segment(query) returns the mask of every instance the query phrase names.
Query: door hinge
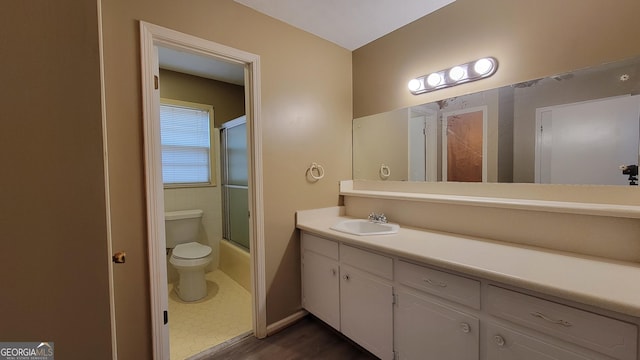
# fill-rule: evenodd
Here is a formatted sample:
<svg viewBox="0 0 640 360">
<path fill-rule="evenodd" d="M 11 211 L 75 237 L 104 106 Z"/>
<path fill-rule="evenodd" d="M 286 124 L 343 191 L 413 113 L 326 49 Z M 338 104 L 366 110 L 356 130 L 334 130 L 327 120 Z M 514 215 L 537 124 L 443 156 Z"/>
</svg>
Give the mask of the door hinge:
<svg viewBox="0 0 640 360">
<path fill-rule="evenodd" d="M 399 356 L 398 352 L 394 350 L 392 353 L 392 360 L 399 360 Z"/>
<path fill-rule="evenodd" d="M 392 293 L 392 304 L 395 305 L 396 305 L 398 301 L 397 296 L 397 294 L 396 293 Z"/>
<path fill-rule="evenodd" d="M 154 89 L 159 89 L 159 79 L 157 75 L 154 75 Z"/>
<path fill-rule="evenodd" d="M 166 309 L 163 313 L 164 321 L 164 325 L 168 324 L 168 312 Z"/>
</svg>

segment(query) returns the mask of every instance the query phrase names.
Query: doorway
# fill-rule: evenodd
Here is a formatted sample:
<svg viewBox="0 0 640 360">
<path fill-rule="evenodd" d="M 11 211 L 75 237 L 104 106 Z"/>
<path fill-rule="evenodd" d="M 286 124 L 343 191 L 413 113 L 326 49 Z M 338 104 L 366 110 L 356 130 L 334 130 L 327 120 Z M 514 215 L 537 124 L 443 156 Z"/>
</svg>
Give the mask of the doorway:
<svg viewBox="0 0 640 360">
<path fill-rule="evenodd" d="M 252 325 L 254 335 L 259 338 L 266 337 L 266 321 L 265 306 L 266 300 L 264 264 L 264 236 L 263 213 L 261 146 L 261 136 L 259 82 L 260 61 L 258 56 L 179 32 L 144 22 L 140 22 L 141 44 L 143 108 L 147 201 L 147 217 L 153 344 L 154 359 L 169 359 L 168 296 L 166 246 L 164 223 L 164 209 L 159 112 L 159 62 L 157 47 L 163 47 L 194 55 L 242 65 L 244 69 L 247 124 L 248 171 L 249 239 L 252 250 L 250 260 Z"/>
</svg>

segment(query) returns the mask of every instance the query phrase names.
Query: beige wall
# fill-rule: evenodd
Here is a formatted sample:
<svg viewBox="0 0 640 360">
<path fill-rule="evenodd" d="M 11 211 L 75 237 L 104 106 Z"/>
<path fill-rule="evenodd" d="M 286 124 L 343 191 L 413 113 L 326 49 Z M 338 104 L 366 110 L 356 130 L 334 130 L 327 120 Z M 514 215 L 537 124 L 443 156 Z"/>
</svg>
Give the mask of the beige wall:
<svg viewBox="0 0 640 360">
<path fill-rule="evenodd" d="M 273 323 L 300 309 L 299 241 L 295 228 L 295 210 L 338 205 L 338 180 L 351 178 L 351 135 L 352 103 L 351 52 L 255 12 L 230 0 L 195 2 L 185 6 L 169 0 L 140 0 L 136 1 L 112 0 L 102 2 L 103 20 L 107 124 L 114 246 L 125 248 L 129 255 L 126 268 L 121 268 L 115 275 L 119 304 L 127 304 L 118 315 L 118 339 L 123 359 L 150 358 L 150 335 L 149 302 L 145 220 L 145 206 L 138 19 L 143 20 L 259 55 L 261 59 L 261 117 L 263 124 L 263 172 L 265 209 L 267 313 L 268 323 Z M 325 167 L 325 178 L 316 183 L 307 182 L 304 172 L 313 161 Z"/>
<path fill-rule="evenodd" d="M 360 118 L 353 120 L 353 160 L 354 166 L 353 175 L 354 179 L 389 180 L 408 180 L 408 140 L 409 133 L 408 129 L 410 114 L 410 109 L 397 110 Z M 383 164 L 388 167 L 390 175 L 385 179 L 381 178 L 380 169 Z"/>
<path fill-rule="evenodd" d="M 640 43 L 630 40 L 640 37 L 640 29 L 637 25 L 637 15 L 640 11 L 640 2 L 633 0 L 608 1 L 598 0 L 531 1 L 517 0 L 459 0 L 386 36 L 358 49 L 353 54 L 354 118 L 497 87 L 633 56 L 640 54 Z M 497 73 L 491 78 L 418 96 L 411 95 L 407 88 L 407 82 L 411 78 L 489 55 L 496 57 L 500 64 Z"/>
<path fill-rule="evenodd" d="M 112 359 L 108 272 L 110 260 L 108 248 L 103 164 L 97 14 L 96 1 L 60 1 L 15 1 L 4 3 L 0 16 L 0 141 L 0 163 L 2 167 L 0 179 L 0 241 L 3 247 L 0 262 L 2 285 L 0 300 L 0 341 L 53 341 L 55 349 L 55 357 L 61 359 Z"/>
<path fill-rule="evenodd" d="M 160 69 L 160 87 L 161 97 L 177 100 L 193 102 L 212 105 L 214 109 L 214 117 L 215 127 L 219 127 L 226 121 L 232 120 L 245 114 L 245 91 L 243 86 L 236 85 L 163 69 Z"/>
</svg>

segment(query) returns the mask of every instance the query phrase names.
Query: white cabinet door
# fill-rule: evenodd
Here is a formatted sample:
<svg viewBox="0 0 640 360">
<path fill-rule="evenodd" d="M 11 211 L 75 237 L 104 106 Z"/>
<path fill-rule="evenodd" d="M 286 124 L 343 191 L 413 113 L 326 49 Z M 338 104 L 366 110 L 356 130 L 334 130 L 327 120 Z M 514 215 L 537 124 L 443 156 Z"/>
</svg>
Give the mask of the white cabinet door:
<svg viewBox="0 0 640 360">
<path fill-rule="evenodd" d="M 395 320 L 396 348 L 398 358 L 402 360 L 419 360 L 428 359 L 451 360 L 479 360 L 479 319 L 449 307 L 436 303 L 426 297 L 418 296 L 400 289 L 397 293 L 396 316 Z"/>
<path fill-rule="evenodd" d="M 487 359 L 496 360 L 584 360 L 611 359 L 607 357 L 595 355 L 583 355 L 520 332 L 491 323 L 487 327 L 487 336 L 486 343 Z"/>
<path fill-rule="evenodd" d="M 342 264 L 341 269 L 341 286 L 340 290 L 341 308 L 341 325 L 342 333 L 378 357 L 384 360 L 393 358 L 393 290 L 392 285 L 374 276 L 346 265 Z"/>
<path fill-rule="evenodd" d="M 334 328 L 340 331 L 340 321 L 339 270 L 339 266 L 337 261 L 303 248 L 302 271 L 302 300 L 304 308 Z"/>
</svg>

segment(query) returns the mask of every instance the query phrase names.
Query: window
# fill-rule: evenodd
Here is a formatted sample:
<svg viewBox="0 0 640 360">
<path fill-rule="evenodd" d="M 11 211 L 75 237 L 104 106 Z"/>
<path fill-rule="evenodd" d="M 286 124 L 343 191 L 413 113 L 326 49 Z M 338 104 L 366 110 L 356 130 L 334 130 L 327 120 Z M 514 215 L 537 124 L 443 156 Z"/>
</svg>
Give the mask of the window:
<svg viewBox="0 0 640 360">
<path fill-rule="evenodd" d="M 167 187 L 215 185 L 215 178 L 213 169 L 215 164 L 212 152 L 213 107 L 209 105 L 162 99 L 160 107 L 160 119 L 163 184 Z"/>
</svg>

